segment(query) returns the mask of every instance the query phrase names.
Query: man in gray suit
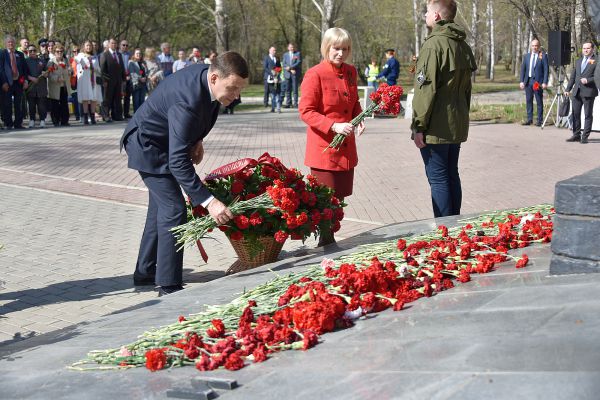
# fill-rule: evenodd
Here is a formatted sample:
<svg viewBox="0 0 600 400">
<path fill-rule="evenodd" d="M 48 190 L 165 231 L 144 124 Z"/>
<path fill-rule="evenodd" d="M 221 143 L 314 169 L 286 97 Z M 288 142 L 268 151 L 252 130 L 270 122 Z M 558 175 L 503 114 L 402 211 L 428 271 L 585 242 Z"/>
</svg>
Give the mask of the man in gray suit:
<svg viewBox="0 0 600 400">
<path fill-rule="evenodd" d="M 242 56 L 234 52 L 227 52 L 217 56 L 211 65 L 195 64 L 166 78 L 136 112 L 129 122 L 121 139 L 121 144 L 127 152 L 129 168 L 138 170 L 149 192 L 149 202 L 146 222 L 134 275 L 134 285 L 160 285 L 159 297 L 182 289 L 183 250 L 177 252 L 176 241 L 171 229 L 186 222 L 187 216 L 186 204 L 180 188 L 186 192 L 194 206 L 203 205 L 218 224 L 223 224 L 233 217 L 231 211 L 221 202 L 212 196 L 195 172 L 194 165 L 202 160 L 204 152 L 202 141 L 215 124 L 221 104 L 227 106 L 240 96 L 240 92 L 248 83 L 248 65 Z"/>
<path fill-rule="evenodd" d="M 593 45 L 590 41 L 583 44 L 582 53 L 582 57 L 575 61 L 575 67 L 572 72 L 568 86 L 566 90 L 566 94 L 571 96 L 572 101 L 573 135 L 566 142 L 579 142 L 583 144 L 587 144 L 591 130 L 593 119 L 593 108 L 595 99 L 598 95 L 598 90 L 594 78 L 596 66 L 596 59 L 593 53 Z M 585 123 L 583 133 L 581 133 L 581 109 L 584 105 L 585 115 Z"/>
</svg>

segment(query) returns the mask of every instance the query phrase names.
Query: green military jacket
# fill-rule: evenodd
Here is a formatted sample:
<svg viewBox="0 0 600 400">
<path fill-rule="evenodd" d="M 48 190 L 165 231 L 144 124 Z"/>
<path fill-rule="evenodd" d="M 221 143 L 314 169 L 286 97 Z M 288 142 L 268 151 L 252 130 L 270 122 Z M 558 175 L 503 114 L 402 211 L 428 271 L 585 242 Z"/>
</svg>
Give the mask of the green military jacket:
<svg viewBox="0 0 600 400">
<path fill-rule="evenodd" d="M 421 49 L 417 62 L 415 73 L 415 92 L 413 100 L 413 115 L 411 129 L 415 132 L 420 132 L 424 134 L 426 144 L 439 144 L 460 143 L 467 140 L 469 125 L 469 115 L 471 92 L 471 73 L 477 68 L 471 48 L 465 41 L 466 34 L 462 28 L 452 21 L 442 21 L 438 22 L 426 39 Z"/>
</svg>

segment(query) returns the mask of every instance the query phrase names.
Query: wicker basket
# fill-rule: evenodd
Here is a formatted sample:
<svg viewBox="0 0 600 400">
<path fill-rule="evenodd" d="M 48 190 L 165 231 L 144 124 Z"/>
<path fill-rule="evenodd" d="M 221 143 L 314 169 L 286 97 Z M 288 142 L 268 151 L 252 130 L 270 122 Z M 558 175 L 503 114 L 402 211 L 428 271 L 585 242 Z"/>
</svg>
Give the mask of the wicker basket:
<svg viewBox="0 0 600 400">
<path fill-rule="evenodd" d="M 228 270 L 226 274 L 234 273 L 250 269 L 270 263 L 276 260 L 282 249 L 284 243 L 277 242 L 274 237 L 270 236 L 264 236 L 257 239 L 263 247 L 262 251 L 252 257 L 249 248 L 248 242 L 246 239 L 236 240 L 229 239 L 235 251 L 239 258 Z"/>
</svg>

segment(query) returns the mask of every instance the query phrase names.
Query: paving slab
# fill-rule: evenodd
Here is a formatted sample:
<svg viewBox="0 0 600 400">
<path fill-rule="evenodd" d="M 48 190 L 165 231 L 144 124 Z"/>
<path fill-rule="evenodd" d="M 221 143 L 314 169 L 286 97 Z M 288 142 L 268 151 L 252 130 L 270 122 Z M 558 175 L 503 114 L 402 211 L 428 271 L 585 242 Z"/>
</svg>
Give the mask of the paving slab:
<svg viewBox="0 0 600 400">
<path fill-rule="evenodd" d="M 308 351 L 289 351 L 274 355 L 264 363 L 251 365 L 239 371 L 215 371 L 202 374 L 192 367 L 176 368 L 153 373 L 143 368 L 121 371 L 70 371 L 65 366 L 84 357 L 88 350 L 115 347 L 132 341 L 145 330 L 175 321 L 178 316 L 200 311 L 204 304 L 222 304 L 231 300 L 244 290 L 262 283 L 278 274 L 303 270 L 327 256 L 337 256 L 354 250 L 359 244 L 427 231 L 436 223 L 431 220 L 385 226 L 340 242 L 325 254 L 319 249 L 263 267 L 204 283 L 160 299 L 153 299 L 122 312 L 0 347 L 0 374 L 3 378 L 3 396 L 10 398 L 40 398 L 91 399 L 112 397 L 150 399 L 166 399 L 168 390 L 191 389 L 191 379 L 202 375 L 236 380 L 240 386 L 232 391 L 216 390 L 223 399 L 271 399 L 294 398 L 337 399 L 391 398 L 496 399 L 595 399 L 600 388 L 600 345 L 596 339 L 600 323 L 600 301 L 596 295 L 600 274 L 549 276 L 550 245 L 541 245 L 524 249 L 530 257 L 530 267 L 516 270 L 511 262 L 503 264 L 495 271 L 432 297 L 419 299 L 401 312 L 386 311 L 358 321 L 355 327 L 322 335 L 322 343 Z M 458 217 L 437 221 L 452 227 Z"/>
</svg>

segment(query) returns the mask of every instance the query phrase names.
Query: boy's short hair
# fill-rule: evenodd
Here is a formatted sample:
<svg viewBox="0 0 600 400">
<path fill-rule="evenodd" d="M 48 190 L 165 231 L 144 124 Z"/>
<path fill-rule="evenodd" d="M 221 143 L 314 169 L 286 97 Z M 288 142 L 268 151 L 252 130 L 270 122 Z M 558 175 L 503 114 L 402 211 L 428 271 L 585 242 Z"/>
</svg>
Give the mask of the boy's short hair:
<svg viewBox="0 0 600 400">
<path fill-rule="evenodd" d="M 434 6 L 443 19 L 447 21 L 454 20 L 456 16 L 457 10 L 456 0 L 428 0 L 428 4 Z"/>
</svg>

